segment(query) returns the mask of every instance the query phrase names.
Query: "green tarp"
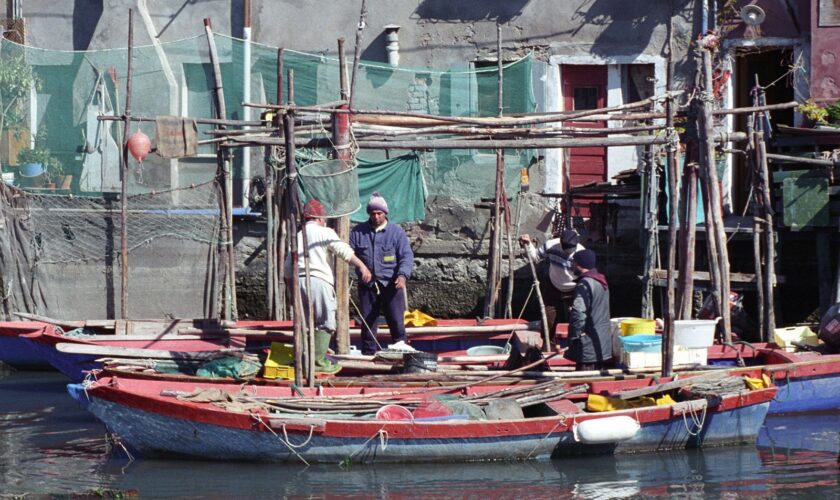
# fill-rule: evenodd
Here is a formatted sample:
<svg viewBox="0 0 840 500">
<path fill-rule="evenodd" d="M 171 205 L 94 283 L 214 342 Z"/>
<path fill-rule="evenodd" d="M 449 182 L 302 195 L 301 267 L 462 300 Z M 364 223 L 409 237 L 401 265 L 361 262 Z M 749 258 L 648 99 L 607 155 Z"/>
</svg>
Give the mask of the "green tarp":
<svg viewBox="0 0 840 500">
<path fill-rule="evenodd" d="M 425 219 L 425 199 L 426 193 L 421 166 L 420 157 L 417 153 L 412 153 L 386 160 L 374 161 L 358 158 L 358 183 L 361 206 L 351 217 L 352 222 L 362 222 L 367 220 L 366 206 L 368 199 L 373 192 L 378 191 L 386 200 L 389 210 L 389 220 L 394 223 L 398 223 L 419 221 Z"/>
</svg>

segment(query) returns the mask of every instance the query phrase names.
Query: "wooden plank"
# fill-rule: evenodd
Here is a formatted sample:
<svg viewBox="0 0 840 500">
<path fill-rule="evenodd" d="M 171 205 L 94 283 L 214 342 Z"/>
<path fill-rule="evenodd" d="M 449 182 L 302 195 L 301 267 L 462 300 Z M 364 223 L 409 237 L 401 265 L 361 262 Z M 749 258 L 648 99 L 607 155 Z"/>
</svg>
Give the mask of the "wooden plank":
<svg viewBox="0 0 840 500">
<path fill-rule="evenodd" d="M 228 354 L 233 355 L 244 352 L 240 349 L 223 349 L 208 351 L 187 352 L 163 350 L 106 346 L 65 343 L 57 343 L 56 348 L 59 352 L 107 357 L 136 358 L 187 360 L 193 359 L 197 360 L 206 359 L 213 359 L 221 355 Z"/>
<path fill-rule="evenodd" d="M 624 391 L 618 394 L 618 397 L 623 400 L 631 399 L 680 388 L 685 387 L 697 382 L 707 382 L 722 379 L 730 375 L 728 370 L 711 372 L 669 382 L 664 384 L 632 390 Z"/>
<path fill-rule="evenodd" d="M 751 273 L 733 273 L 728 274 L 730 275 L 730 281 L 734 283 L 756 283 L 755 274 Z M 695 281 L 709 281 L 709 273 L 706 271 L 695 271 L 692 275 Z M 658 280 L 663 280 L 667 279 L 667 269 L 653 269 L 653 277 Z M 786 282 L 784 276 L 777 276 L 776 284 L 782 284 Z"/>
</svg>

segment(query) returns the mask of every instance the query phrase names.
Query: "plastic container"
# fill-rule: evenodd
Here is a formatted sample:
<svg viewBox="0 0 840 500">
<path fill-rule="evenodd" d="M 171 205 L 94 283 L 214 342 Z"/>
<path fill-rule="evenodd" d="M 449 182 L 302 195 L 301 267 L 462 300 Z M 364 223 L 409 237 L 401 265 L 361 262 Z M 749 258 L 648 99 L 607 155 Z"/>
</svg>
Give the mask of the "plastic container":
<svg viewBox="0 0 840 500">
<path fill-rule="evenodd" d="M 403 356 L 404 364 L 404 373 L 415 373 L 434 372 L 437 368 L 437 355 L 433 353 L 420 352 L 407 353 Z"/>
<path fill-rule="evenodd" d="M 798 349 L 792 344 L 795 342 L 815 347 L 819 345 L 819 340 L 816 334 L 807 326 L 795 326 L 797 327 L 778 328 L 774 330 L 774 342 L 788 352 L 794 352 Z"/>
<path fill-rule="evenodd" d="M 662 337 L 655 335 L 633 335 L 631 336 L 626 336 L 621 338 L 622 345 L 624 352 L 657 352 L 661 351 Z"/>
<path fill-rule="evenodd" d="M 610 329 L 611 333 L 615 336 L 621 336 L 621 322 L 625 320 L 636 319 L 639 318 L 627 317 L 619 317 L 610 319 Z"/>
<path fill-rule="evenodd" d="M 376 413 L 376 419 L 381 420 L 386 420 L 390 421 L 397 420 L 412 420 L 413 416 L 410 410 L 402 406 L 390 404 L 381 407 Z"/>
<path fill-rule="evenodd" d="M 655 320 L 640 318 L 632 318 L 628 319 L 621 320 L 620 328 L 621 336 L 646 335 L 654 335 L 656 326 Z"/>
<path fill-rule="evenodd" d="M 713 345 L 714 341 L 715 328 L 718 320 L 676 320 L 674 328 L 674 344 L 690 348 L 708 347 Z"/>
<path fill-rule="evenodd" d="M 274 379 L 294 379 L 294 351 L 292 345 L 278 342 L 272 342 L 270 351 L 264 365 L 263 374 L 265 378 Z"/>
<path fill-rule="evenodd" d="M 466 350 L 467 355 L 471 356 L 494 355 L 499 355 L 507 353 L 504 347 L 489 345 L 484 345 L 482 346 L 475 346 L 470 348 Z"/>
</svg>

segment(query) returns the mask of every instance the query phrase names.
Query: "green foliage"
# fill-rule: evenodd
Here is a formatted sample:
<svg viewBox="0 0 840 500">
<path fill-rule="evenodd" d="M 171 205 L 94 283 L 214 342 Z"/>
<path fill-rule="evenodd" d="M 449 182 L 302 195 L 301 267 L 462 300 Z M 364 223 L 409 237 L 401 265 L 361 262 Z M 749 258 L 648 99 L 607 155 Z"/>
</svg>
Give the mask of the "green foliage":
<svg viewBox="0 0 840 500">
<path fill-rule="evenodd" d="M 35 148 L 29 148 L 23 149 L 18 153 L 17 160 L 19 165 L 30 164 L 41 164 L 49 177 L 63 175 L 63 166 L 61 162 L 51 154 L 49 149 L 36 146 Z"/>
<path fill-rule="evenodd" d="M 799 111 L 807 118 L 817 123 L 826 123 L 829 114 L 827 110 L 809 99 L 804 103 L 799 106 Z"/>
<path fill-rule="evenodd" d="M 832 105 L 825 106 L 825 110 L 827 113 L 827 121 L 832 124 L 840 125 L 840 99 Z"/>
<path fill-rule="evenodd" d="M 27 64 L 23 57 L 0 57 L 0 130 L 7 129 L 14 131 L 20 131 L 25 123 L 27 112 L 25 104 L 32 86 L 40 89 L 41 82 L 37 75 L 32 71 L 32 67 Z"/>
</svg>

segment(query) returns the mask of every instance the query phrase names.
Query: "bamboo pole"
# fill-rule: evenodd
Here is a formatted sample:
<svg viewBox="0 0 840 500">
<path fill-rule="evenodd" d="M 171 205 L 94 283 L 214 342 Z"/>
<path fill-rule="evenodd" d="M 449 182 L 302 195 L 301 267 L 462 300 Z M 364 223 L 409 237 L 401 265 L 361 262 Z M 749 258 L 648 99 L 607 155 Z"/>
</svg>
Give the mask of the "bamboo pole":
<svg viewBox="0 0 840 500">
<path fill-rule="evenodd" d="M 350 318 L 349 307 L 350 292 L 349 287 L 349 265 L 341 259 L 336 259 L 335 272 L 335 289 L 337 301 L 337 311 L 336 315 L 337 327 L 336 336 L 337 350 L 340 355 L 349 353 L 350 344 L 349 323 Z M 348 162 L 353 160 L 350 146 L 351 125 L 350 116 L 346 114 L 333 114 L 333 138 L 336 156 L 342 163 L 342 168 L 346 170 Z M 347 100 L 349 91 L 348 86 L 344 48 L 344 39 L 339 37 L 338 42 L 339 63 L 340 99 Z M 342 216 L 337 221 L 336 233 L 343 242 L 349 239 L 350 224 L 349 216 Z"/>
<path fill-rule="evenodd" d="M 237 314 L 235 279 L 235 261 L 232 212 L 233 212 L 233 183 L 230 156 L 228 149 L 220 146 L 217 150 L 217 161 L 223 180 L 223 190 L 225 202 L 224 219 L 226 245 L 227 277 L 225 291 L 225 319 L 236 319 Z M 217 117 L 222 121 L 227 117 L 226 112 L 222 79 L 215 41 L 210 18 L 204 18 L 205 33 L 208 41 L 209 53 L 214 75 L 214 93 Z M 222 129 L 226 128 L 226 124 L 220 123 L 217 128 Z"/>
<path fill-rule="evenodd" d="M 133 9 L 129 9 L 128 18 L 128 33 L 126 99 L 124 114 L 124 125 L 122 155 L 120 211 L 121 276 L 121 296 L 120 313 L 122 319 L 128 319 L 128 297 L 129 275 L 128 240 L 128 193 L 129 161 L 128 138 L 131 120 L 131 101 L 132 89 L 131 85 L 133 74 Z"/>
</svg>

